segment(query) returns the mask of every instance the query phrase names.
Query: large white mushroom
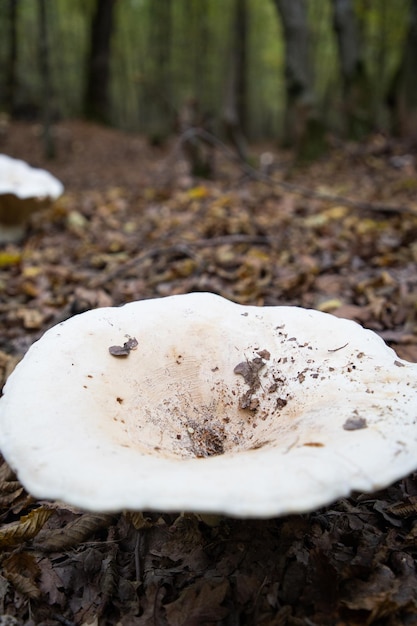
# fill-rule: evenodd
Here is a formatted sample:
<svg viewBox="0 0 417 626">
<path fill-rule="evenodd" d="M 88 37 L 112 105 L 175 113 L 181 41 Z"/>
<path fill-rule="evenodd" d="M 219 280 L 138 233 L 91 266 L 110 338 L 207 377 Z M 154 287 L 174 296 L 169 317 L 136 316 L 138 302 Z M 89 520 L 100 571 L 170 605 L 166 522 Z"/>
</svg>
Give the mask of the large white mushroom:
<svg viewBox="0 0 417 626">
<path fill-rule="evenodd" d="M 212 294 L 195 293 L 126 304 L 119 308 L 102 308 L 78 315 L 50 329 L 28 352 L 7 381 L 0 404 L 0 449 L 26 488 L 36 497 L 56 499 L 93 511 L 142 510 L 209 512 L 251 517 L 263 517 L 313 510 L 355 490 L 370 491 L 385 486 L 417 469 L 417 366 L 400 359 L 377 335 L 355 323 L 320 312 L 293 307 L 260 307 L 239 305 Z"/>
<path fill-rule="evenodd" d="M 24 235 L 28 218 L 33 212 L 46 207 L 51 202 L 57 199 L 63 192 L 63 184 L 45 170 L 30 167 L 27 163 L 21 160 L 12 158 L 0 153 L 0 243 L 19 241 Z"/>
</svg>

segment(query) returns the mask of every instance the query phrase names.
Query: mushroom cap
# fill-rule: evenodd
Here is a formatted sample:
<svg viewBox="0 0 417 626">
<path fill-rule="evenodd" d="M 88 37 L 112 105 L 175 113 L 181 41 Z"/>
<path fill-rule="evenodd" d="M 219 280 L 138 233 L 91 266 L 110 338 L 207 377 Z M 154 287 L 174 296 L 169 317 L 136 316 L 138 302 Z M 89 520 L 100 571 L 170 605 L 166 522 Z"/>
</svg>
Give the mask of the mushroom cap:
<svg viewBox="0 0 417 626">
<path fill-rule="evenodd" d="M 43 208 L 56 199 L 63 193 L 63 184 L 48 172 L 44 170 L 32 167 L 22 160 L 12 158 L 0 153 L 0 222 L 7 227 L 14 227 L 22 225 L 32 212 Z"/>
<path fill-rule="evenodd" d="M 0 153 L 0 194 L 12 194 L 21 199 L 32 198 L 43 198 L 48 197 L 54 200 L 63 193 L 63 184 L 46 170 L 30 167 L 25 161 L 13 158 Z"/>
<path fill-rule="evenodd" d="M 417 469 L 417 365 L 402 360 L 374 333 L 354 323 L 321 312 L 293 307 L 260 307 L 239 305 L 207 292 L 133 302 L 118 308 L 100 308 L 74 317 L 48 330 L 32 347 L 8 379 L 0 403 L 0 449 L 28 491 L 38 498 L 58 499 L 91 511 L 144 510 L 210 512 L 245 517 L 265 517 L 313 510 L 355 490 L 369 491 L 381 488 Z"/>
</svg>

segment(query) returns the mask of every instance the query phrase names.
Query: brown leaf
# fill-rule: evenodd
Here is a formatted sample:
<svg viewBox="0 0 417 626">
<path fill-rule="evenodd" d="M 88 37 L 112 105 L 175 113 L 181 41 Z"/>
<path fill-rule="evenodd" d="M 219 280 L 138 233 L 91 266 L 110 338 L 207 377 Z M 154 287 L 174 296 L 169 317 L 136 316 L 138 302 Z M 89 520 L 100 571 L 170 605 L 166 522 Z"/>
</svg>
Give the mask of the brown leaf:
<svg viewBox="0 0 417 626">
<path fill-rule="evenodd" d="M 165 606 L 169 626 L 199 626 L 203 626 L 215 623 L 222 619 L 229 613 L 229 609 L 222 605 L 229 590 L 229 584 L 226 578 L 221 580 L 200 580 L 183 590 L 177 600 Z"/>
<path fill-rule="evenodd" d="M 410 608 L 415 609 L 415 599 L 414 582 L 415 578 L 410 576 L 396 576 L 390 568 L 385 565 L 379 565 L 373 572 L 369 580 L 365 581 L 358 579 L 351 580 L 346 584 L 343 604 L 352 610 L 359 611 L 365 611 L 370 613 L 366 623 L 371 625 L 375 621 L 383 617 L 398 614 L 399 609 Z"/>
<path fill-rule="evenodd" d="M 47 597 L 50 604 L 53 605 L 62 604 L 65 602 L 64 583 L 57 570 L 51 562 L 49 558 L 41 558 L 38 562 L 38 566 L 40 571 L 39 584 L 39 588 L 43 594 Z"/>
<path fill-rule="evenodd" d="M 20 307 L 16 312 L 17 317 L 22 320 L 23 325 L 25 329 L 30 330 L 34 330 L 41 329 L 44 323 L 46 316 L 43 312 L 37 309 L 31 308 L 26 308 Z"/>
<path fill-rule="evenodd" d="M 0 509 L 8 509 L 22 494 L 24 490 L 21 484 L 17 481 L 14 473 L 5 461 L 0 465 Z"/>
<path fill-rule="evenodd" d="M 0 389 L 2 388 L 8 377 L 14 369 L 16 365 L 20 359 L 19 357 L 10 355 L 0 350 Z"/>
<path fill-rule="evenodd" d="M 84 514 L 62 528 L 51 530 L 45 530 L 35 543 L 36 548 L 45 552 L 57 552 L 67 550 L 82 543 L 91 535 L 98 530 L 107 526 L 113 521 L 113 515 L 95 514 Z"/>
<path fill-rule="evenodd" d="M 34 555 L 24 552 L 15 552 L 3 561 L 3 571 L 4 575 L 20 593 L 34 599 L 39 598 L 41 592 L 36 580 L 38 578 L 40 571 L 35 559 Z"/>
<path fill-rule="evenodd" d="M 16 487 L 13 491 L 9 492 L 6 491 L 2 493 L 0 491 L 0 509 L 8 509 L 24 492 L 24 490 L 20 483 L 16 483 Z"/>
<path fill-rule="evenodd" d="M 0 470 L 0 485 L 4 485 L 2 484 L 9 481 L 15 481 L 16 477 L 14 472 L 1 456 L 0 457 L 1 461 Z"/>
</svg>

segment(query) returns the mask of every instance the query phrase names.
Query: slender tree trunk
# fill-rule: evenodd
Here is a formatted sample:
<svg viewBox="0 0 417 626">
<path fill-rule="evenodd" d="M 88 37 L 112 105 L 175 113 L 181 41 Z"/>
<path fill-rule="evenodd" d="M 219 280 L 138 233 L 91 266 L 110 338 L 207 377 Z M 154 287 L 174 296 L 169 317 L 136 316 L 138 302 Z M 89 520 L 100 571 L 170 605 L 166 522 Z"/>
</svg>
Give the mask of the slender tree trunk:
<svg viewBox="0 0 417 626">
<path fill-rule="evenodd" d="M 235 56 L 236 78 L 236 104 L 238 116 L 243 133 L 247 133 L 247 85 L 248 29 L 247 0 L 236 0 L 235 31 Z"/>
<path fill-rule="evenodd" d="M 14 113 L 16 102 L 17 78 L 17 63 L 18 59 L 17 36 L 18 0 L 9 0 L 8 5 L 9 39 L 8 56 L 5 92 L 5 103 L 6 111 L 11 115 L 15 114 Z"/>
<path fill-rule="evenodd" d="M 210 0 L 199 0 L 199 2 L 193 4 L 194 20 L 193 27 L 196 33 L 197 37 L 193 47 L 194 67 L 194 94 L 199 97 L 200 103 L 205 103 L 210 100 L 210 94 L 211 86 L 207 76 L 210 65 L 210 37 L 209 26 L 207 16 L 209 12 L 209 4 Z"/>
<path fill-rule="evenodd" d="M 47 158 L 54 158 L 55 154 L 55 147 L 51 128 L 52 120 L 52 91 L 49 60 L 49 48 L 47 26 L 47 15 L 46 0 L 38 0 L 39 28 L 39 60 L 42 90 L 42 108 L 43 130 L 44 153 Z"/>
<path fill-rule="evenodd" d="M 171 68 L 172 22 L 172 9 L 171 0 L 151 0 L 149 7 L 150 38 L 149 45 L 150 57 L 152 61 L 151 66 L 150 78 L 147 86 L 152 107 L 150 108 L 148 122 L 148 134 L 152 143 L 158 144 L 164 141 L 172 130 L 174 125 L 173 120 L 173 113 L 174 109 L 172 101 Z"/>
<path fill-rule="evenodd" d="M 311 59 L 310 38 L 306 0 L 274 0 L 283 27 L 285 42 L 286 113 L 285 118 L 285 131 L 284 142 L 288 145 L 295 146 L 299 160 L 312 160 L 321 154 L 325 148 L 323 124 L 318 116 Z"/>
<path fill-rule="evenodd" d="M 411 0 L 409 18 L 409 23 L 408 34 L 405 43 L 401 63 L 397 71 L 387 96 L 387 103 L 391 110 L 393 122 L 392 121 L 393 131 L 398 135 L 410 138 L 414 144 L 417 140 L 417 87 L 416 70 L 417 48 L 417 0 Z"/>
<path fill-rule="evenodd" d="M 108 123 L 110 118 L 109 109 L 110 56 L 111 52 L 111 42 L 113 30 L 113 12 L 115 0 L 97 0 L 95 12 L 91 24 L 90 47 L 87 69 L 87 76 L 84 103 L 84 114 L 89 119 L 104 123 Z"/>
<path fill-rule="evenodd" d="M 314 103 L 313 83 L 310 48 L 310 40 L 307 16 L 307 9 L 305 0 L 275 0 L 275 4 L 282 23 L 285 41 L 285 70 L 286 92 L 286 121 L 285 126 L 287 134 L 285 140 L 292 145 L 297 143 L 305 130 L 305 122 L 306 114 Z"/>
<path fill-rule="evenodd" d="M 352 0 L 333 0 L 334 28 L 338 44 L 340 65 L 343 87 L 343 95 L 345 126 L 348 136 L 359 140 L 370 129 L 369 116 L 369 95 L 358 29 L 358 25 Z"/>
<path fill-rule="evenodd" d="M 229 76 L 227 84 L 223 118 L 227 138 L 235 147 L 239 155 L 243 160 L 247 160 L 247 147 L 244 132 L 247 120 L 247 4 L 247 0 L 235 0 L 234 13 L 232 20 L 232 31 Z"/>
</svg>

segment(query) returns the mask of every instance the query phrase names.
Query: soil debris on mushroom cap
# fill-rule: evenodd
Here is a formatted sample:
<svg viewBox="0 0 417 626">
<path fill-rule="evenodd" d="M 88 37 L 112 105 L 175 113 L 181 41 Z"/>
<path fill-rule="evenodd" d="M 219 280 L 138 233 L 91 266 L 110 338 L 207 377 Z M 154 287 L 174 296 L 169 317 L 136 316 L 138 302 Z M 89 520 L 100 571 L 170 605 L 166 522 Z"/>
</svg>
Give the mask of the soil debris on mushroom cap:
<svg viewBox="0 0 417 626">
<path fill-rule="evenodd" d="M 356 430 L 360 429 L 365 428 L 367 427 L 367 423 L 365 418 L 359 416 L 355 416 L 347 419 L 345 423 L 343 424 L 343 428 L 346 430 Z"/>
<path fill-rule="evenodd" d="M 260 370 L 265 366 L 265 361 L 259 356 L 258 356 L 250 360 L 246 359 L 234 367 L 234 373 L 242 375 L 246 384 L 250 388 L 239 398 L 239 405 L 241 409 L 247 409 L 254 411 L 257 409 L 260 403 L 255 395 L 257 391 L 261 386 L 259 375 Z"/>
<path fill-rule="evenodd" d="M 138 346 L 138 342 L 136 338 L 129 338 L 122 346 L 118 345 L 113 345 L 108 348 L 109 352 L 112 356 L 120 357 L 124 357 L 130 354 L 131 350 L 135 350 Z"/>
</svg>

